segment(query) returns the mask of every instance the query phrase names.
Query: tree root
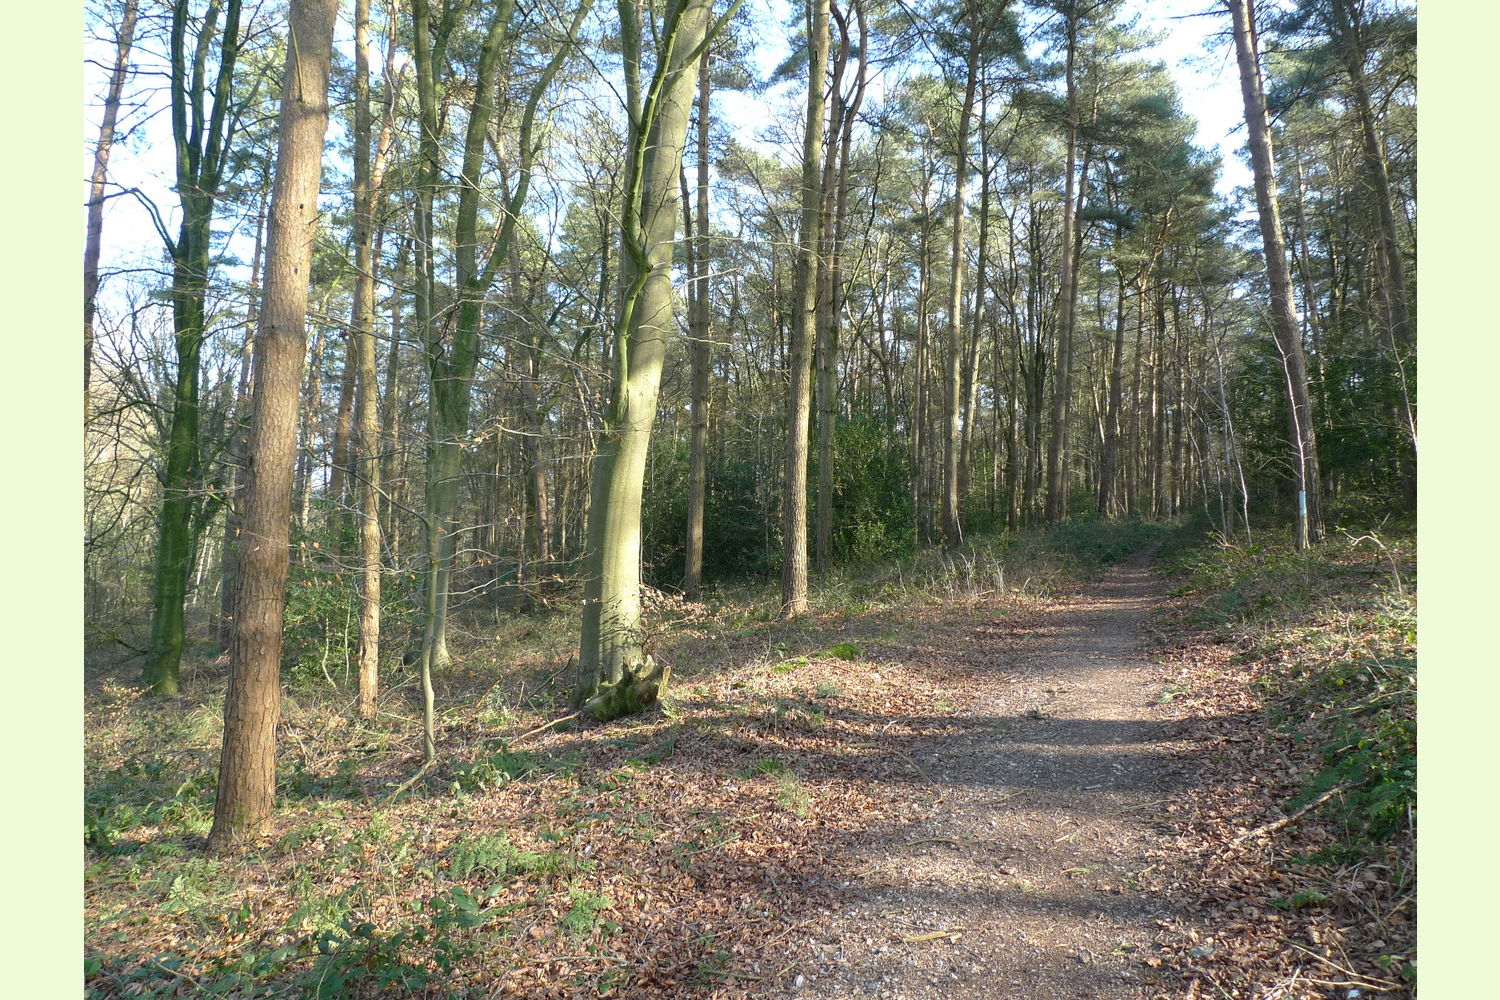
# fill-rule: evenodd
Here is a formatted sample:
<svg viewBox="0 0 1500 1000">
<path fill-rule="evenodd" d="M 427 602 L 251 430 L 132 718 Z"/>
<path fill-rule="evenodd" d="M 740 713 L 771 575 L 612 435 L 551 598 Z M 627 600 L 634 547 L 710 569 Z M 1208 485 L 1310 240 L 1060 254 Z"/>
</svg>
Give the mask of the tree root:
<svg viewBox="0 0 1500 1000">
<path fill-rule="evenodd" d="M 586 701 L 582 708 L 600 722 L 606 722 L 643 711 L 657 700 L 665 690 L 670 678 L 671 668 L 665 664 L 659 664 L 649 655 L 639 664 L 626 664 L 620 680 L 602 685 L 596 694 Z"/>
</svg>

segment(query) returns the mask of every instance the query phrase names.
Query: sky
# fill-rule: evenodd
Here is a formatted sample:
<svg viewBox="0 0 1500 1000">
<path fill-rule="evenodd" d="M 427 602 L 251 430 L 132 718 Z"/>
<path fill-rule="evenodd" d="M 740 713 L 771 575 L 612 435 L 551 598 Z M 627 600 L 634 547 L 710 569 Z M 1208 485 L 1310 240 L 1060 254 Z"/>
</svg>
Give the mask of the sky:
<svg viewBox="0 0 1500 1000">
<path fill-rule="evenodd" d="M 1212 0 L 1136 0 L 1127 7 L 1140 16 L 1142 27 L 1165 33 L 1164 41 L 1141 55 L 1162 60 L 1175 80 L 1184 111 L 1199 123 L 1194 142 L 1200 147 L 1219 150 L 1224 165 L 1217 188 L 1221 194 L 1252 183 L 1251 169 L 1239 154 L 1245 142 L 1244 115 L 1237 68 L 1227 36 L 1228 18 L 1222 4 Z M 1212 16 L 1198 16 L 1212 10 Z"/>
<path fill-rule="evenodd" d="M 1237 74 L 1230 46 L 1219 36 L 1228 25 L 1219 0 L 1128 0 L 1125 11 L 1141 16 L 1141 27 L 1161 32 L 1164 41 L 1141 54 L 1162 60 L 1176 81 L 1184 110 L 1198 121 L 1197 144 L 1220 152 L 1224 166 L 1217 189 L 1224 194 L 1250 183 L 1250 171 L 1239 154 L 1244 138 Z M 115 145 L 110 166 L 113 181 L 138 188 L 159 205 L 173 233 L 170 144 L 167 115 L 157 112 L 133 142 Z M 160 259 L 160 244 L 144 208 L 129 197 L 112 198 L 106 208 L 103 263 L 106 272 L 113 267 L 143 266 Z M 766 76 L 789 52 L 784 30 L 793 0 L 745 0 L 749 13 L 761 26 L 753 59 L 757 72 Z M 734 129 L 738 138 L 773 152 L 761 139 L 778 103 L 773 96 L 722 92 L 715 97 L 718 112 Z M 113 56 L 112 48 L 94 43 L 85 45 L 84 177 L 90 171 L 107 65 Z M 352 55 L 352 30 L 346 17 L 337 28 L 338 43 Z M 796 158 L 798 149 L 774 150 L 784 158 Z M 879 83 L 872 87 L 870 99 L 878 99 Z"/>
<path fill-rule="evenodd" d="M 1161 43 L 1143 51 L 1140 57 L 1162 61 L 1178 86 L 1183 110 L 1199 123 L 1194 142 L 1201 147 L 1219 151 L 1224 164 L 1217 190 L 1227 196 L 1236 188 L 1251 184 L 1251 169 L 1239 154 L 1244 144 L 1243 113 L 1237 69 L 1227 36 L 1228 14 L 1220 0 L 1129 0 L 1124 7 L 1125 16 L 1139 16 L 1141 30 L 1162 36 Z M 744 0 L 747 7 L 769 27 L 759 38 L 754 57 L 756 71 L 765 76 L 785 59 L 790 50 L 778 26 L 786 23 L 791 0 Z M 767 118 L 767 103 L 761 95 L 724 93 L 716 97 L 726 117 L 735 128 L 737 138 L 761 146 L 763 152 L 774 152 L 768 145 L 755 141 Z M 781 155 L 795 157 L 801 150 L 781 150 Z M 871 88 L 870 100 L 878 96 L 878 83 Z"/>
</svg>

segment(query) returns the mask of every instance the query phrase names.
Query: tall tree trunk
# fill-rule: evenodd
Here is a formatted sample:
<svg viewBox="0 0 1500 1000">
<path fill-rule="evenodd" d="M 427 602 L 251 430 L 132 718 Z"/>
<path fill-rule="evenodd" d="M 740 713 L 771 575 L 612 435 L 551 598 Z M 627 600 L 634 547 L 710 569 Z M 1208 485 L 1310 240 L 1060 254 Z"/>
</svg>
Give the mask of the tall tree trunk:
<svg viewBox="0 0 1500 1000">
<path fill-rule="evenodd" d="M 245 322 L 245 339 L 236 386 L 227 459 L 232 468 L 233 481 L 226 509 L 221 564 L 220 611 L 218 640 L 220 647 L 227 651 L 232 641 L 233 628 L 234 594 L 238 576 L 237 561 L 242 529 L 243 495 L 246 484 L 245 466 L 249 451 L 249 394 L 254 335 L 258 322 L 260 291 L 260 274 L 263 256 L 266 204 L 269 193 L 269 176 L 257 212 Z"/>
<path fill-rule="evenodd" d="M 454 7 L 445 8 L 437 28 L 436 45 L 430 29 L 430 8 L 427 0 L 414 0 L 413 16 L 421 125 L 418 224 L 418 322 L 426 350 L 429 376 L 428 435 L 424 523 L 427 560 L 425 582 L 424 627 L 420 658 L 424 704 L 424 757 L 435 759 L 432 672 L 450 663 L 447 628 L 452 571 L 460 526 L 457 519 L 462 472 L 462 442 L 467 431 L 473 375 L 479 353 L 478 334 L 483 312 L 483 296 L 495 269 L 488 263 L 480 267 L 478 240 L 478 176 L 493 112 L 500 53 L 513 9 L 513 0 L 502 0 L 493 13 L 481 47 L 461 157 L 458 204 L 453 237 L 457 302 L 452 337 L 447 337 L 433 314 L 436 290 L 434 204 L 441 179 L 440 118 L 436 99 L 445 45 L 456 15 Z M 504 224 L 513 231 L 513 218 Z"/>
<path fill-rule="evenodd" d="M 1365 54 L 1359 5 L 1348 0 L 1335 0 L 1331 3 L 1335 32 L 1350 80 L 1352 95 L 1360 126 L 1363 167 L 1372 196 L 1377 233 L 1377 258 L 1386 343 L 1396 375 L 1402 406 L 1403 426 L 1411 451 L 1402 457 L 1401 475 L 1408 504 L 1414 506 L 1416 498 L 1417 420 L 1409 367 L 1415 359 L 1404 261 L 1397 232 L 1393 199 L 1383 145 L 1377 133 L 1375 115 L 1364 68 Z"/>
<path fill-rule="evenodd" d="M 526 530 L 522 532 L 523 541 L 530 550 L 531 571 L 527 574 L 524 561 L 520 578 L 523 582 L 529 578 L 536 584 L 536 596 L 540 600 L 542 579 L 550 572 L 552 559 L 548 475 L 544 440 L 549 403 L 544 402 L 540 386 L 543 330 L 552 327 L 552 322 L 536 323 L 528 319 L 526 297 L 522 294 L 521 261 L 517 246 L 512 245 L 510 259 L 510 284 L 512 300 L 512 315 L 522 319 L 526 326 L 520 353 L 521 370 L 519 379 L 522 415 L 528 431 L 523 437 L 523 512 L 529 511 Z M 498 539 L 500 518 L 497 511 L 495 529 Z"/>
<path fill-rule="evenodd" d="M 439 119 L 436 102 L 437 68 L 457 8 L 445 9 L 435 52 L 428 31 L 428 0 L 415 0 L 416 58 L 422 131 L 419 222 L 420 266 L 418 319 L 429 358 L 429 436 L 425 522 L 427 558 L 425 625 L 420 657 L 424 700 L 424 754 L 430 762 L 435 756 L 431 672 L 451 661 L 447 645 L 447 627 L 455 551 L 462 527 L 458 522 L 463 440 L 466 436 L 474 376 L 480 353 L 479 337 L 486 295 L 501 264 L 509 259 L 530 184 L 537 145 L 532 132 L 539 102 L 573 46 L 561 44 L 529 91 L 517 132 L 518 158 L 516 183 L 504 205 L 500 229 L 486 255 L 480 255 L 478 215 L 481 198 L 479 178 L 496 103 L 496 81 L 514 6 L 513 0 L 502 0 L 494 13 L 480 52 L 462 151 L 454 229 L 456 311 L 451 339 L 433 323 L 434 263 L 432 255 L 433 205 L 440 174 Z M 592 3 L 578 4 L 567 32 L 571 43 Z"/>
<path fill-rule="evenodd" d="M 1077 262 L 1074 235 L 1077 222 L 1074 201 L 1075 197 L 1078 121 L 1075 69 L 1078 27 L 1077 5 L 1070 5 L 1065 13 L 1067 41 L 1066 50 L 1066 172 L 1063 204 L 1062 271 L 1058 296 L 1056 342 L 1050 432 L 1047 454 L 1046 519 L 1053 523 L 1063 519 L 1066 509 L 1066 483 L 1064 473 L 1064 458 L 1070 397 L 1074 301 Z"/>
<path fill-rule="evenodd" d="M 193 527 L 204 498 L 200 496 L 199 394 L 214 204 L 228 162 L 233 74 L 239 50 L 240 0 L 211 4 L 198 27 L 199 36 L 189 55 L 188 35 L 191 18 L 185 1 L 173 6 L 170 40 L 170 87 L 177 184 L 182 216 L 177 239 L 167 243 L 173 274 L 171 293 L 176 366 L 161 483 L 161 501 L 153 584 L 153 610 L 149 650 L 142 681 L 155 694 L 177 693 L 185 634 L 184 604 L 195 542 Z M 207 59 L 216 30 L 219 38 L 219 65 L 211 93 L 207 85 Z M 205 101 L 212 97 L 212 112 L 205 114 Z M 225 17 L 222 30 L 217 29 L 220 12 Z"/>
<path fill-rule="evenodd" d="M 329 518 L 329 526 L 338 532 L 338 552 L 343 555 L 342 526 L 345 520 L 343 514 L 349 500 L 348 471 L 352 465 L 352 448 L 351 439 L 354 421 L 354 396 L 358 366 L 357 349 L 349 332 L 342 335 L 344 345 L 339 398 L 335 415 L 335 426 L 330 463 L 328 498 L 332 507 Z M 354 280 L 360 280 L 357 272 Z"/>
<path fill-rule="evenodd" d="M 834 59 L 830 91 L 829 140 L 824 152 L 822 230 L 823 252 L 820 259 L 816 356 L 817 384 L 818 485 L 815 524 L 815 564 L 821 572 L 831 567 L 833 527 L 834 441 L 838 409 L 838 363 L 844 295 L 841 267 L 848 198 L 853 123 L 863 100 L 867 82 L 867 32 L 862 2 L 854 0 L 861 36 L 854 93 L 846 99 L 841 85 L 851 48 L 847 16 L 830 2 L 830 15 L 838 25 L 841 43 Z"/>
<path fill-rule="evenodd" d="M 970 487 L 970 459 L 975 426 L 976 395 L 979 382 L 981 336 L 987 289 L 991 191 L 987 120 L 988 116 L 988 91 L 980 95 L 979 128 L 979 151 L 980 199 L 977 261 L 969 337 L 963 377 L 962 424 L 958 468 L 960 500 Z M 991 456 L 998 454 L 998 438 L 991 434 Z M 994 514 L 993 479 L 989 495 L 989 513 Z M 998 411 L 998 394 L 992 401 L 992 414 Z M 992 420 L 992 429 L 998 423 Z"/>
<path fill-rule="evenodd" d="M 320 449 L 320 415 L 322 396 L 322 380 L 323 362 L 327 341 L 327 328 L 319 324 L 312 344 L 304 398 L 299 426 L 299 437 L 293 495 L 298 498 L 297 525 L 304 533 L 307 529 L 310 515 L 315 471 L 318 465 L 317 457 Z"/>
<path fill-rule="evenodd" d="M 1135 338 L 1132 367 L 1130 416 L 1124 462 L 1125 484 L 1124 511 L 1129 514 L 1138 514 L 1139 481 L 1140 425 L 1142 370 L 1144 353 L 1145 315 L 1147 296 L 1147 271 L 1143 269 L 1137 279 L 1137 296 L 1135 326 Z"/>
<path fill-rule="evenodd" d="M 1274 157 L 1259 64 L 1252 12 L 1246 0 L 1226 0 L 1230 11 L 1250 147 L 1260 225 L 1272 302 L 1271 317 L 1273 333 L 1282 358 L 1286 384 L 1292 447 L 1291 459 L 1297 493 L 1297 541 L 1301 547 L 1321 541 L 1322 533 L 1319 463 L 1301 340 L 1298 332 L 1285 244 L 1279 213 Z"/>
<path fill-rule="evenodd" d="M 817 332 L 817 281 L 822 214 L 821 167 L 824 137 L 824 78 L 829 46 L 829 0 L 808 0 L 810 13 L 808 91 L 802 159 L 801 211 L 793 294 L 794 312 L 791 334 L 787 441 L 783 493 L 783 557 L 781 583 L 781 614 L 788 619 L 807 612 L 807 484 L 808 428 L 811 405 L 810 350 Z"/>
<path fill-rule="evenodd" d="M 224 734 L 213 823 L 209 836 L 210 851 L 225 851 L 265 831 L 275 803 L 275 732 L 280 710 L 280 675 L 292 477 L 295 454 L 299 379 L 305 351 L 305 323 L 323 145 L 328 118 L 327 97 L 337 0 L 291 0 L 285 81 L 280 109 L 277 165 L 268 223 L 265 303 L 257 336 L 251 462 L 245 517 L 246 544 L 241 555 L 242 569 L 224 715 Z"/>
<path fill-rule="evenodd" d="M 386 495 L 382 533 L 393 569 L 400 563 L 400 533 L 398 529 L 398 504 L 403 500 L 403 479 L 399 478 L 401 470 L 401 371 L 400 360 L 402 340 L 403 291 L 411 239 L 403 240 L 397 256 L 396 267 L 391 279 L 390 312 L 390 346 L 386 363 L 381 420 L 380 446 L 384 456 L 380 472 Z"/>
<path fill-rule="evenodd" d="M 1388 168 L 1376 127 L 1375 114 L 1364 69 L 1365 53 L 1358 5 L 1345 0 L 1332 0 L 1335 30 L 1350 81 L 1353 100 L 1359 121 L 1363 164 L 1373 196 L 1377 225 L 1382 297 L 1390 348 L 1405 353 L 1413 346 L 1404 264 L 1397 232 Z M 1398 364 L 1404 359 L 1398 354 Z"/>
<path fill-rule="evenodd" d="M 984 34 L 979 24 L 980 12 L 977 4 L 971 4 L 968 13 L 968 50 L 964 91 L 957 127 L 948 314 L 948 342 L 945 405 L 945 427 L 943 461 L 943 538 L 945 548 L 955 549 L 962 541 L 959 505 L 959 460 L 961 448 L 961 373 L 964 342 L 962 333 L 965 207 L 968 166 L 968 142 L 976 91 L 979 56 Z M 998 10 L 984 15 L 998 17 Z"/>
<path fill-rule="evenodd" d="M 1150 454 L 1151 514 L 1157 517 L 1163 515 L 1163 505 L 1165 477 L 1164 456 L 1164 413 L 1166 318 L 1166 302 L 1167 286 L 1164 282 L 1158 289 L 1155 306 L 1155 324 L 1152 345 L 1151 428 Z"/>
<path fill-rule="evenodd" d="M 827 239 L 829 257 L 826 263 L 828 298 L 824 342 L 820 351 L 820 382 L 818 532 L 817 547 L 822 553 L 820 566 L 831 566 L 833 525 L 833 480 L 835 469 L 834 439 L 838 405 L 838 364 L 846 290 L 843 275 L 843 264 L 850 188 L 853 125 L 862 105 L 868 84 L 868 30 L 863 0 L 852 0 L 860 35 L 854 94 L 845 102 L 841 98 L 838 161 L 833 194 L 832 230 Z M 841 58 L 847 59 L 847 26 L 845 18 L 840 17 L 841 34 L 845 40 L 841 47 Z M 838 18 L 838 10 L 830 3 L 830 13 Z"/>
<path fill-rule="evenodd" d="M 711 50 L 705 47 L 699 64 L 697 118 L 697 190 L 696 233 L 693 238 L 693 259 L 696 271 L 690 300 L 691 430 L 689 488 L 683 588 L 686 599 L 697 602 L 701 597 L 707 470 L 707 435 L 709 418 L 710 316 L 708 299 L 709 159 L 710 68 Z"/>
<path fill-rule="evenodd" d="M 1189 336 L 1184 335 L 1181 304 L 1181 286 L 1174 286 L 1172 308 L 1174 340 L 1174 358 L 1175 378 L 1171 425 L 1171 439 L 1172 500 L 1169 513 L 1175 516 L 1184 510 L 1188 501 L 1187 492 L 1191 484 L 1186 468 L 1186 455 L 1183 445 L 1183 415 L 1187 400 L 1187 389 L 1190 383 L 1191 360 L 1188 345 Z"/>
<path fill-rule="evenodd" d="M 643 673 L 640 560 L 642 492 L 668 331 L 672 325 L 671 261 L 676 232 L 682 156 L 701 46 L 708 44 L 711 0 L 676 0 L 668 5 L 661 23 L 656 67 L 644 94 L 639 79 L 641 34 L 628 0 L 620 3 L 632 124 L 625 200 L 621 211 L 622 287 L 614 338 L 614 384 L 592 476 L 579 658 L 574 700 L 581 707 L 609 686 L 617 697 L 594 709 L 601 717 L 633 711 L 649 698 L 621 680 Z"/>
<path fill-rule="evenodd" d="M 95 151 L 87 214 L 84 270 L 84 421 L 88 420 L 93 354 L 95 301 L 99 284 L 98 267 L 101 245 L 107 169 L 114 138 L 137 17 L 137 0 L 126 0 L 117 31 L 116 54 L 103 107 L 103 115 Z"/>
<path fill-rule="evenodd" d="M 371 133 L 373 127 L 369 94 L 370 0 L 355 0 L 356 65 L 353 170 L 355 210 L 354 221 L 355 281 L 353 292 L 350 366 L 357 372 L 357 393 L 354 410 L 357 445 L 358 467 L 360 566 L 360 608 L 357 711 L 364 719 L 374 717 L 379 688 L 382 540 L 379 511 L 381 484 L 381 438 L 379 425 L 375 335 L 375 256 L 372 252 L 374 217 L 379 198 L 393 129 L 394 81 L 396 30 L 394 1 L 387 36 L 382 128 L 371 164 Z"/>
<path fill-rule="evenodd" d="M 1116 513 L 1120 509 L 1116 499 L 1116 483 L 1118 463 L 1123 381 L 1123 366 L 1125 331 L 1125 302 L 1127 287 L 1124 275 L 1119 274 L 1117 284 L 1115 328 L 1113 338 L 1109 384 L 1108 408 L 1105 424 L 1105 436 L 1099 484 L 1099 513 L 1104 514 Z"/>
</svg>

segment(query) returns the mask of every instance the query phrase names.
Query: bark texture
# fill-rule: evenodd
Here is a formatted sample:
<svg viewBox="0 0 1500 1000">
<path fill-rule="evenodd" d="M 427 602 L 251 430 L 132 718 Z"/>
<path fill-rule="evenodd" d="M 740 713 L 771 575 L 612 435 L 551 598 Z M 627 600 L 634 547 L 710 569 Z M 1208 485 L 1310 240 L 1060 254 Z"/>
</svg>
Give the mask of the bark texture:
<svg viewBox="0 0 1500 1000">
<path fill-rule="evenodd" d="M 783 524 L 783 559 L 781 585 L 782 617 L 794 618 L 808 611 L 807 589 L 808 579 L 807 471 L 811 383 L 810 353 L 816 334 L 817 308 L 817 279 L 822 211 L 821 170 L 824 136 L 824 71 L 829 49 L 829 0 L 812 0 L 809 42 L 809 80 L 802 163 L 801 218 L 799 229 L 789 356 L 789 397 L 786 457 L 782 502 Z"/>
<path fill-rule="evenodd" d="M 241 574 L 224 717 L 224 735 L 210 849 L 222 852 L 263 832 L 273 811 L 275 786 L 275 734 L 280 708 L 280 674 L 299 384 L 306 344 L 305 323 L 323 145 L 329 114 L 327 98 L 337 0 L 293 0 L 290 8 L 288 53 L 279 120 L 277 163 L 268 222 L 264 304 L 257 333 L 251 463 L 244 519 L 245 542 L 240 555 Z"/>
<path fill-rule="evenodd" d="M 943 464 L 943 540 L 946 548 L 956 548 L 962 540 L 959 506 L 959 472 L 961 445 L 961 363 L 964 346 L 962 327 L 965 229 L 966 210 L 964 202 L 967 184 L 969 134 L 975 99 L 980 49 L 983 37 L 977 5 L 968 11 L 968 34 L 969 48 L 966 59 L 966 73 L 957 129 L 948 314 L 948 350 L 946 362 L 945 430 Z M 1065 226 L 1065 244 L 1069 232 Z"/>
<path fill-rule="evenodd" d="M 680 171 L 700 49 L 707 36 L 711 0 L 679 0 L 669 5 L 662 20 L 656 68 L 643 94 L 639 83 L 640 35 L 629 23 L 622 25 L 627 61 L 632 119 L 625 197 L 621 215 L 621 296 L 614 334 L 614 386 L 592 471 L 584 573 L 584 602 L 574 703 L 581 707 L 605 687 L 618 684 L 628 670 L 637 675 L 644 666 L 640 569 L 642 491 L 668 332 L 672 327 L 671 259 L 680 209 Z"/>
</svg>

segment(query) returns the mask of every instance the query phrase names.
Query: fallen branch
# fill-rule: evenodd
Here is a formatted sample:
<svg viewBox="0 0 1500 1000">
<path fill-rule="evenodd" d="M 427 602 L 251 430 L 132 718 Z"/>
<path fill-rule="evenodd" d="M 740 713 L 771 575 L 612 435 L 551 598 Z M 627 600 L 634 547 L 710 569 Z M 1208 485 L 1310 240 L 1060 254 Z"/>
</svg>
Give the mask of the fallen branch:
<svg viewBox="0 0 1500 1000">
<path fill-rule="evenodd" d="M 429 760 L 422 765 L 414 774 L 395 789 L 385 800 L 386 805 L 392 803 L 401 793 L 405 791 L 421 778 L 427 772 L 435 765 L 435 760 Z"/>
<path fill-rule="evenodd" d="M 1310 802 L 1283 818 L 1263 825 L 1236 837 L 1218 853 L 1222 854 L 1227 853 L 1242 842 L 1275 832 L 1289 825 L 1320 806 L 1335 796 L 1352 788 L 1353 784 L 1341 784 L 1329 789 Z"/>
<path fill-rule="evenodd" d="M 510 740 L 509 743 L 512 745 L 528 738 L 539 734 L 578 717 L 581 712 L 575 711 L 522 734 Z"/>
</svg>

